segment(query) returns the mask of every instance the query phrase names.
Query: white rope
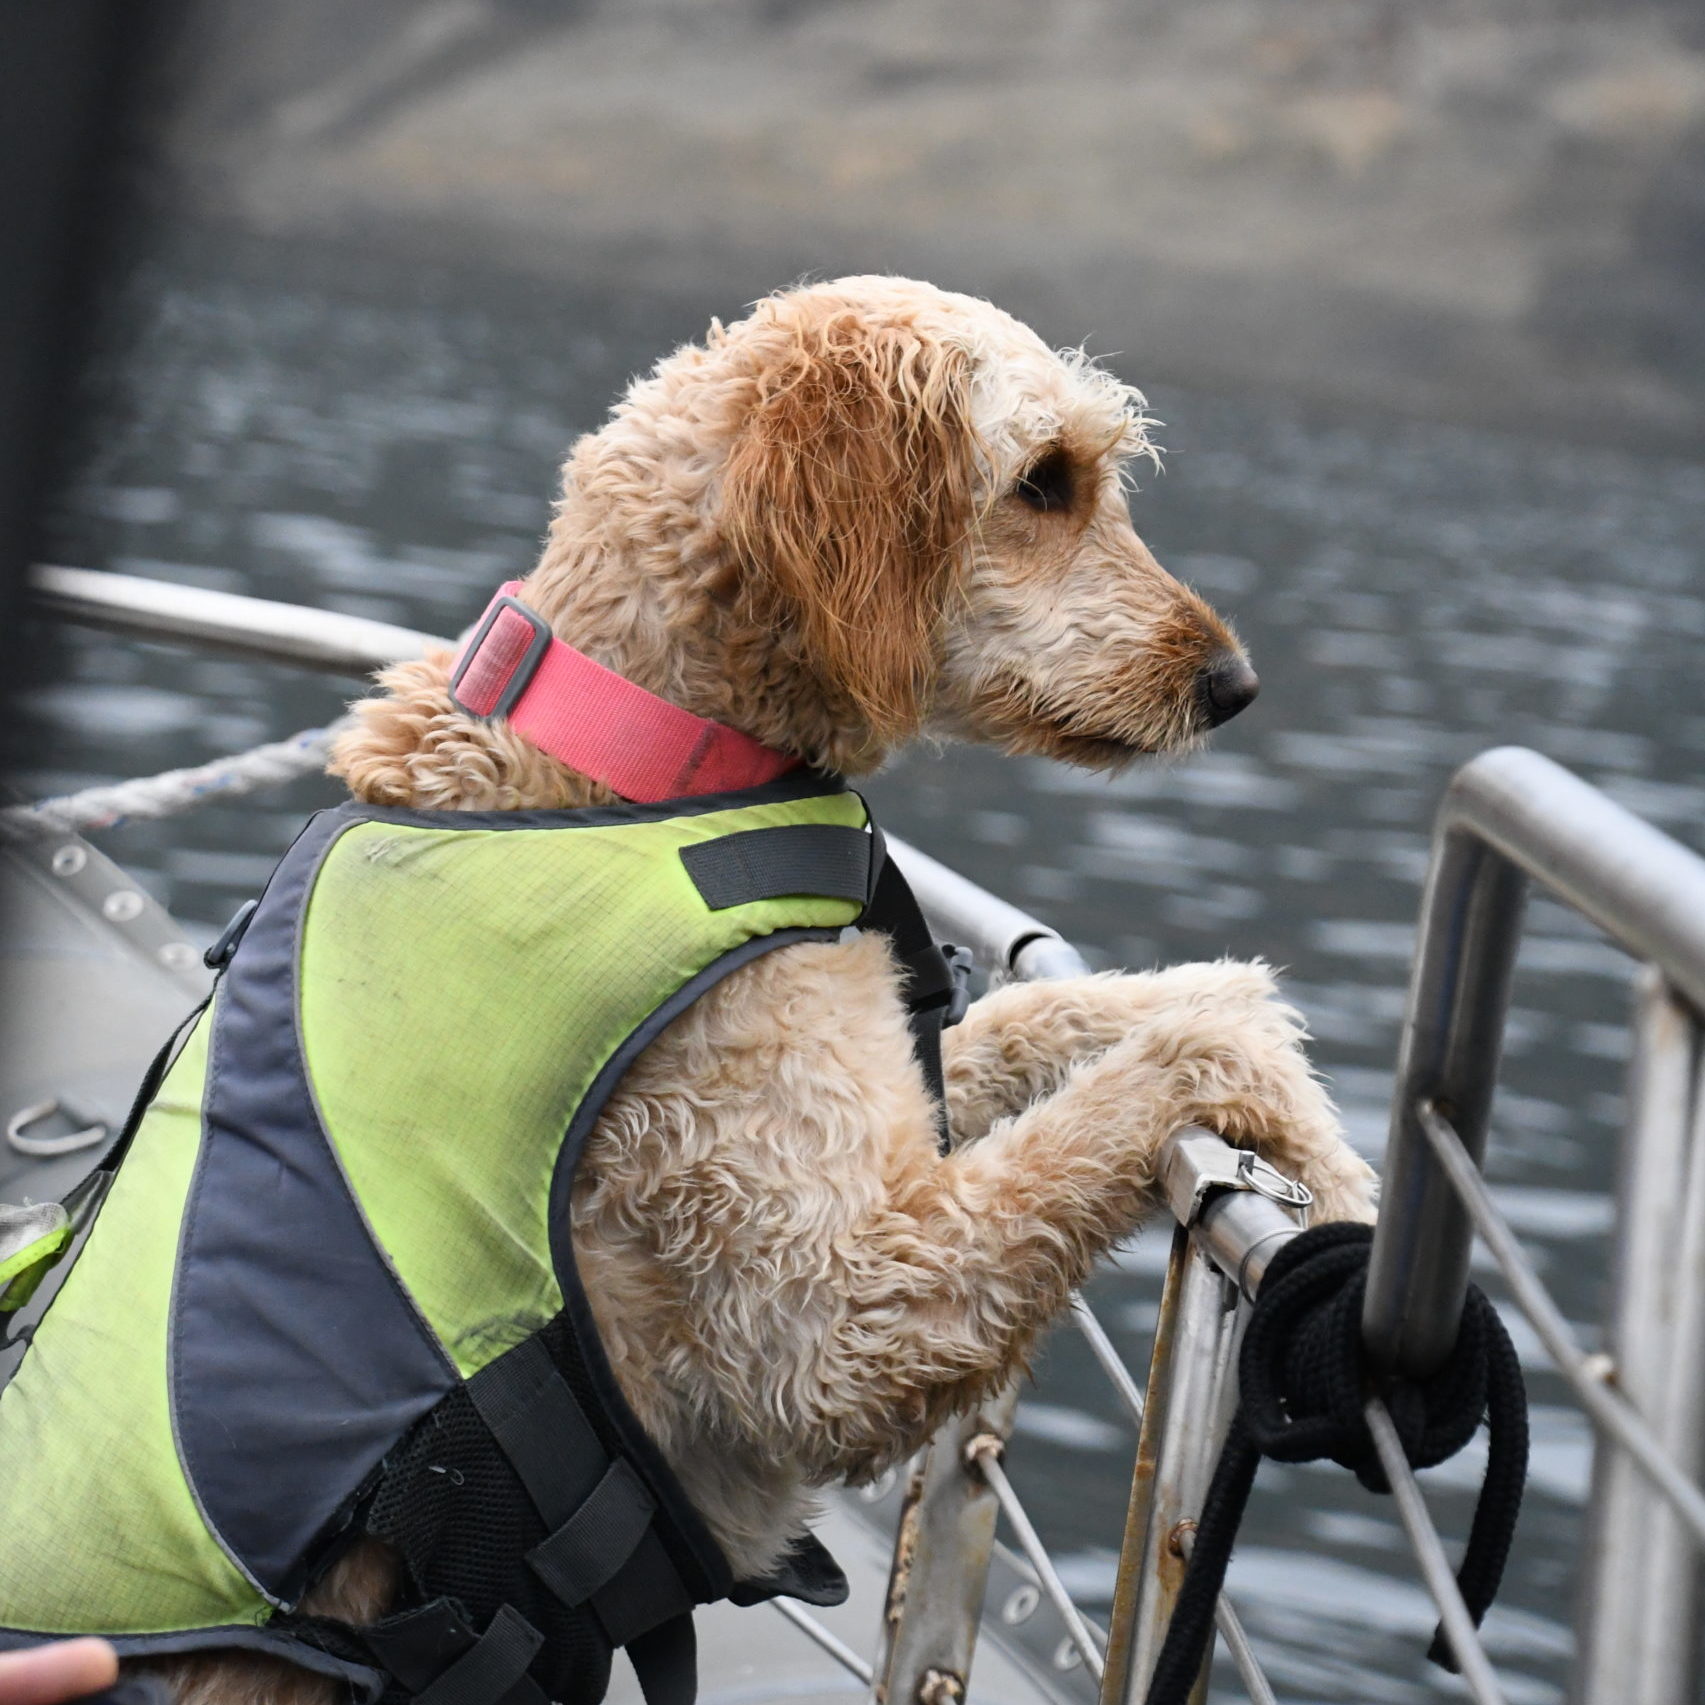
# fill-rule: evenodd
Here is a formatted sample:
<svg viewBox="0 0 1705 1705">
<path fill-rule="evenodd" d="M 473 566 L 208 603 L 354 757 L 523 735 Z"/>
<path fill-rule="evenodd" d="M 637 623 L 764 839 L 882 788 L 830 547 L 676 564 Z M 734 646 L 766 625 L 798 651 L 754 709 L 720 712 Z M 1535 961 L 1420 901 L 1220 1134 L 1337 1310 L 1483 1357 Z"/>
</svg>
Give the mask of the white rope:
<svg viewBox="0 0 1705 1705">
<path fill-rule="evenodd" d="M 331 744 L 349 720 L 344 719 L 329 726 L 307 730 L 285 739 L 197 766 L 101 786 L 23 806 L 0 809 L 0 835 L 23 836 L 110 828 L 133 819 L 156 819 L 174 815 L 219 798 L 230 798 L 282 784 L 325 768 Z"/>
</svg>

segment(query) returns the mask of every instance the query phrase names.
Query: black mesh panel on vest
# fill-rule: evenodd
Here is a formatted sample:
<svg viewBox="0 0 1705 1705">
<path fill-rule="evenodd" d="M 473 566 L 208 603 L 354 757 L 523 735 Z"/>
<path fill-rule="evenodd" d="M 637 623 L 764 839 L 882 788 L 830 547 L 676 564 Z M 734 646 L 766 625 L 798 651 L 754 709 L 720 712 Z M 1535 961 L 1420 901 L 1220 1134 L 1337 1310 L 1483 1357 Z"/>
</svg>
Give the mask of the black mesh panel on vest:
<svg viewBox="0 0 1705 1705">
<path fill-rule="evenodd" d="M 390 1458 L 367 1515 L 366 1530 L 395 1547 L 403 1563 L 411 1606 L 442 1596 L 458 1601 L 474 1629 L 484 1629 L 501 1606 L 510 1604 L 547 1638 L 531 1672 L 549 1697 L 563 1705 L 597 1705 L 608 1688 L 612 1651 L 589 1605 L 570 1610 L 545 1588 L 524 1562 L 525 1553 L 547 1536 L 545 1525 L 463 1388 L 457 1388 L 415 1427 Z"/>
<path fill-rule="evenodd" d="M 539 1484 L 530 1491 L 513 1464 L 516 1438 L 494 1434 L 490 1405 L 500 1389 L 527 1404 L 529 1376 L 523 1367 L 531 1346 L 541 1351 L 582 1419 L 580 1451 L 597 1453 L 581 1467 L 592 1481 L 627 1454 L 621 1431 L 593 1384 L 565 1310 L 474 1378 L 449 1393 L 389 1451 L 356 1513 L 356 1528 L 393 1547 L 402 1567 L 403 1589 L 391 1615 L 374 1628 L 371 1643 L 349 1625 L 298 1614 L 279 1618 L 278 1626 L 327 1651 L 390 1669 L 383 1652 L 389 1629 L 435 1601 L 454 1607 L 469 1632 L 482 1635 L 506 1606 L 544 1637 L 527 1673 L 555 1705 L 599 1705 L 608 1687 L 612 1661 L 610 1626 L 624 1639 L 677 1618 L 690 1607 L 691 1595 L 669 1560 L 687 1561 L 688 1542 L 669 1511 L 666 1491 L 651 1510 L 650 1533 L 663 1548 L 616 1600 L 619 1579 L 580 1605 L 569 1607 L 527 1559 L 551 1535 Z M 384 1705 L 401 1705 L 420 1689 L 393 1676 Z M 578 1460 L 572 1437 L 564 1437 L 561 1461 Z M 514 1372 L 492 1385 L 499 1363 Z M 628 1560 L 638 1566 L 642 1549 Z"/>
</svg>

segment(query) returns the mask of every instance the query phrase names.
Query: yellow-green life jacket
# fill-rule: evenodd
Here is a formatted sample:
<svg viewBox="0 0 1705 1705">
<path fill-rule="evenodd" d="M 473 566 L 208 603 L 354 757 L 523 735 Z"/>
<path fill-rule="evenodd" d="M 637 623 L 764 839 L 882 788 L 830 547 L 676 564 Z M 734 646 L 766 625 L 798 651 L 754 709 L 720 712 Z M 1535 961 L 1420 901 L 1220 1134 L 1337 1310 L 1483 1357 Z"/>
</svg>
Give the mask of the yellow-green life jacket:
<svg viewBox="0 0 1705 1705">
<path fill-rule="evenodd" d="M 919 1007 L 941 1022 L 940 956 L 866 905 L 897 880 L 860 798 L 832 778 L 804 771 L 734 794 L 573 811 L 430 812 L 347 805 L 315 816 L 278 867 L 203 1011 L 129 1131 L 109 1192 L 0 1401 L 0 1646 L 99 1632 L 130 1653 L 259 1646 L 352 1681 L 361 1696 L 417 1697 L 427 1705 L 594 1705 L 606 1688 L 612 1647 L 628 1645 L 653 1705 L 692 1698 L 691 1605 L 785 1590 L 831 1602 L 845 1585 L 821 1548 L 803 1550 L 780 1582 L 740 1584 L 614 1383 L 576 1269 L 568 1232 L 570 1190 L 588 1131 L 636 1054 L 701 993 L 756 955 L 865 922 L 894 930 Z M 300 1597 L 355 1535 L 389 1542 L 403 1564 L 400 1611 L 363 1634 L 301 1615 Z"/>
</svg>

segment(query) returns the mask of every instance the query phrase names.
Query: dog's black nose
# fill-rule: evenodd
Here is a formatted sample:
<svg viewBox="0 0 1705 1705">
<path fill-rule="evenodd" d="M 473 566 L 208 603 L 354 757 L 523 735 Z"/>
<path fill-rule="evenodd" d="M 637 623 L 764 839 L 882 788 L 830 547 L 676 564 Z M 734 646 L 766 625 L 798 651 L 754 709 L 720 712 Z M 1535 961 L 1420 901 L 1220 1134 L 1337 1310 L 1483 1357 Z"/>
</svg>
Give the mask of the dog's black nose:
<svg viewBox="0 0 1705 1705">
<path fill-rule="evenodd" d="M 1198 695 L 1203 714 L 1209 726 L 1217 727 L 1241 712 L 1256 698 L 1259 690 L 1259 678 L 1245 658 L 1235 652 L 1223 651 L 1198 676 Z"/>
</svg>

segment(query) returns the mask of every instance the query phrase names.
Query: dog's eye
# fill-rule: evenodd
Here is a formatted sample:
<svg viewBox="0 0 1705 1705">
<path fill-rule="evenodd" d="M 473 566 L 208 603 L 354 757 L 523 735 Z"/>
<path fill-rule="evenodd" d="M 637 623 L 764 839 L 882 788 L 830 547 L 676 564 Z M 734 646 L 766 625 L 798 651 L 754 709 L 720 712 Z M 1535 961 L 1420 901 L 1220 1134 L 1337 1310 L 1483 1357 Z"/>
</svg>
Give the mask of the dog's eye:
<svg viewBox="0 0 1705 1705">
<path fill-rule="evenodd" d="M 1043 454 L 1015 483 L 1011 494 L 1037 513 L 1047 513 L 1062 510 L 1070 506 L 1073 493 L 1073 474 L 1070 458 L 1064 450 L 1054 449 Z"/>
</svg>

